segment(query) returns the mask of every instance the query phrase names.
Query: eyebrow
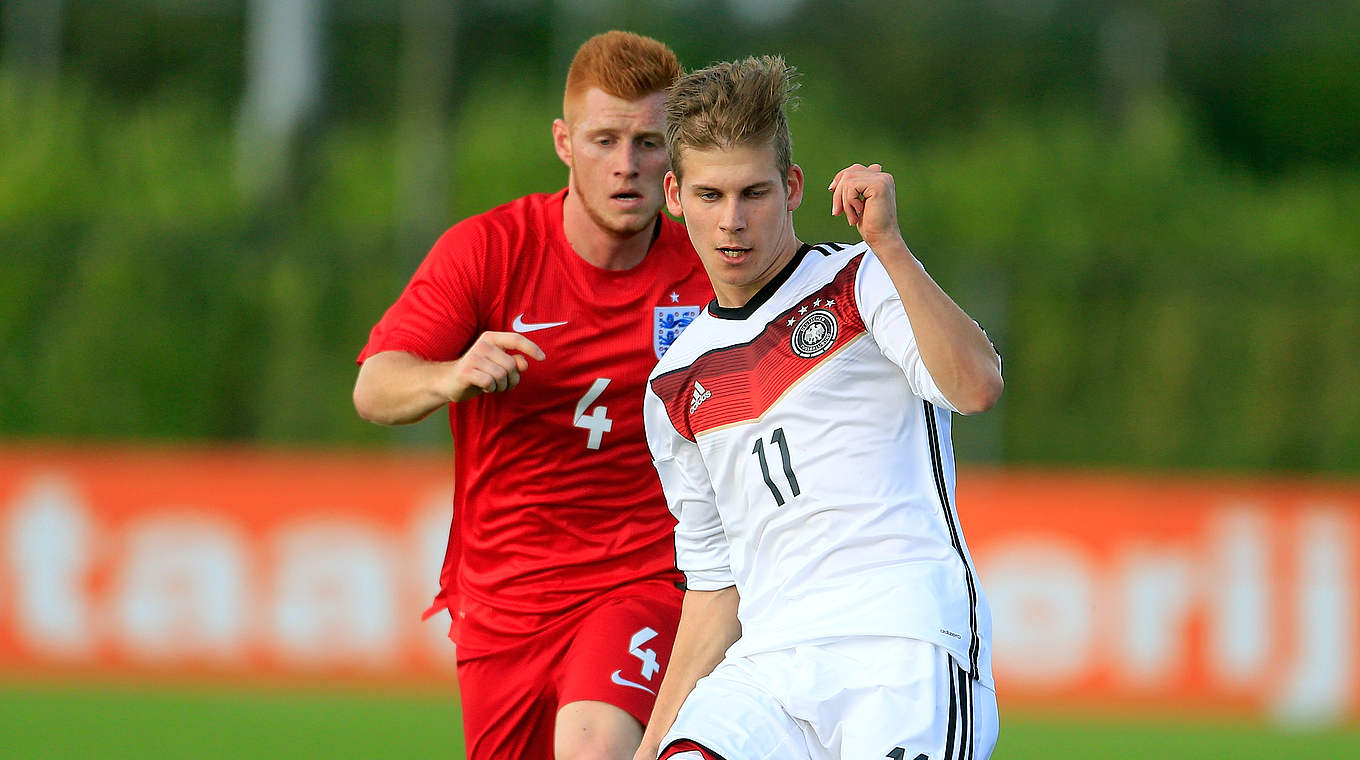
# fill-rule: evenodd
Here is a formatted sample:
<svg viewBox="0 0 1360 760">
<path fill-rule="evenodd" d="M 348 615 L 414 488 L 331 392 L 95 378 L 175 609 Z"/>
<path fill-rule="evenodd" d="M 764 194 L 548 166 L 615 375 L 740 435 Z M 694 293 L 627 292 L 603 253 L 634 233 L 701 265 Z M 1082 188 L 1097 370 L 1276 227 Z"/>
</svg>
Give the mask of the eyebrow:
<svg viewBox="0 0 1360 760">
<path fill-rule="evenodd" d="M 584 131 L 587 136 L 594 136 L 603 134 L 616 135 L 626 134 L 626 130 L 614 127 L 602 126 L 601 127 L 589 128 Z M 650 130 L 632 134 L 632 138 L 649 138 L 664 142 L 664 134 L 660 131 Z"/>
<path fill-rule="evenodd" d="M 774 183 L 769 180 L 765 180 L 741 188 L 739 192 L 745 192 L 757 189 L 763 189 L 772 187 Z M 724 192 L 721 188 L 695 184 L 690 187 L 694 192 Z"/>
</svg>

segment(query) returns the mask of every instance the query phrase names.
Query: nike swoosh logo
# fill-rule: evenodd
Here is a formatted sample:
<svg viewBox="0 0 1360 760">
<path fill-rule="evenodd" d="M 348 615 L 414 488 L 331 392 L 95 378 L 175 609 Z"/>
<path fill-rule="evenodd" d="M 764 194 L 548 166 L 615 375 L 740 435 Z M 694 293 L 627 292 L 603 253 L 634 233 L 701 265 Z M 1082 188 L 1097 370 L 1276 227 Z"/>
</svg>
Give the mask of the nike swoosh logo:
<svg viewBox="0 0 1360 760">
<path fill-rule="evenodd" d="M 643 690 L 655 695 L 657 693 L 646 686 L 621 677 L 621 669 L 614 671 L 611 675 L 611 681 L 616 684 L 635 688 Z"/>
<path fill-rule="evenodd" d="M 555 327 L 567 324 L 567 321 L 540 323 L 527 323 L 523 321 L 523 314 L 521 313 L 514 318 L 512 326 L 513 330 L 520 333 L 525 333 Z"/>
</svg>

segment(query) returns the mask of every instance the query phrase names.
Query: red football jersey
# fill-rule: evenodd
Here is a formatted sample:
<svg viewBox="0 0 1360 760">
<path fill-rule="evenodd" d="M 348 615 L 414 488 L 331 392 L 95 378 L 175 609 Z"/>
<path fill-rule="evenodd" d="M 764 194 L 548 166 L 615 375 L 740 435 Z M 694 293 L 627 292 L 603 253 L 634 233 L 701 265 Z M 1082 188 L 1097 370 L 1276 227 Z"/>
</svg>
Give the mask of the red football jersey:
<svg viewBox="0 0 1360 760">
<path fill-rule="evenodd" d="M 567 244 L 561 219 L 565 192 L 531 195 L 458 223 L 439 239 L 401 295 L 373 329 L 359 361 L 384 350 L 403 350 L 431 360 L 457 359 L 483 331 L 517 331 L 541 346 L 547 359 L 531 362 L 516 388 L 449 405 L 455 455 L 454 519 L 434 611 L 447 607 L 453 614 L 455 639 L 464 608 L 470 603 L 482 619 L 492 610 L 551 615 L 623 583 L 650 578 L 681 579 L 674 567 L 673 526 L 644 438 L 642 410 L 646 378 L 665 348 L 712 297 L 711 287 L 682 225 L 661 216 L 657 236 L 643 262 L 627 272 L 602 270 L 581 259 Z M 510 632 L 526 624 L 478 619 L 478 628 Z"/>
</svg>

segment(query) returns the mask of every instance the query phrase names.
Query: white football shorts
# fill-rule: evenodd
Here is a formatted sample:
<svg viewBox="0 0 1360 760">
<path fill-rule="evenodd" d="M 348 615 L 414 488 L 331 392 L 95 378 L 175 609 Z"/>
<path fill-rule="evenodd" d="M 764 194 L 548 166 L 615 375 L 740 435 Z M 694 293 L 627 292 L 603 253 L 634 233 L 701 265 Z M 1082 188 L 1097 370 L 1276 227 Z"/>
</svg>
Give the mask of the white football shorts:
<svg viewBox="0 0 1360 760">
<path fill-rule="evenodd" d="M 698 744 L 712 756 L 728 760 L 984 760 L 990 757 L 998 736 L 998 718 L 995 692 L 970 678 L 946 650 L 920 640 L 886 637 L 858 637 L 723 660 L 710 675 L 698 681 L 661 744 L 663 750 L 682 739 Z"/>
</svg>

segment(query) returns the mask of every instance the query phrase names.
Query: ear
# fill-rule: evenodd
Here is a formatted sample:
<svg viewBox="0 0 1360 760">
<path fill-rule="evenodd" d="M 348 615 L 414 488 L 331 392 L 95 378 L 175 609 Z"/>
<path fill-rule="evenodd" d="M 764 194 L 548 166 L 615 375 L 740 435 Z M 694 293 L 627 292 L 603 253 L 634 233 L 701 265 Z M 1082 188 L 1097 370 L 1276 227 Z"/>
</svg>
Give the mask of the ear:
<svg viewBox="0 0 1360 760">
<path fill-rule="evenodd" d="M 798 164 L 791 164 L 786 181 L 787 197 L 787 209 L 790 213 L 800 207 L 803 198 L 804 184 L 804 172 Z"/>
<path fill-rule="evenodd" d="M 568 168 L 572 168 L 572 150 L 569 125 L 561 118 L 553 120 L 552 127 L 552 132 L 555 151 L 559 157 Z"/>
<path fill-rule="evenodd" d="M 679 218 L 683 216 L 683 211 L 680 200 L 680 183 L 673 170 L 668 170 L 663 180 L 663 189 L 668 210 L 672 216 Z"/>
</svg>

